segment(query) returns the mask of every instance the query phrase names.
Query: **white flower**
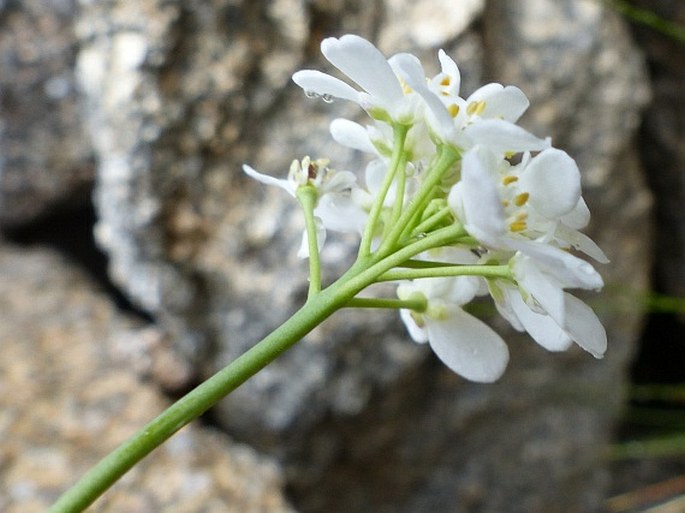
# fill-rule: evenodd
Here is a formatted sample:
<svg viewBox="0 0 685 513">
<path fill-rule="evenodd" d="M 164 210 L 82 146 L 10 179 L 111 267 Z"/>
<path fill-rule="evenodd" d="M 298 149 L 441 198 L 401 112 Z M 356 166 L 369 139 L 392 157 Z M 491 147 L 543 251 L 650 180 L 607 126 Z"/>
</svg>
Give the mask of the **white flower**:
<svg viewBox="0 0 685 513">
<path fill-rule="evenodd" d="M 480 145 L 464 154 L 462 165 L 462 181 L 452 189 L 448 201 L 468 232 L 493 253 L 492 257 L 504 261 L 508 260 L 517 286 L 500 280 L 490 284 L 491 293 L 501 314 L 517 329 L 526 331 L 542 346 L 555 351 L 566 349 L 574 341 L 597 357 L 602 356 L 606 348 L 606 334 L 601 324 L 590 308 L 563 290 L 567 288 L 600 289 L 604 283 L 592 265 L 566 251 L 571 246 L 577 247 L 602 261 L 606 261 L 604 254 L 591 240 L 573 228 L 588 223 L 587 207 L 581 197 L 580 174 L 574 161 L 564 152 L 553 148 L 545 150 L 536 156 L 524 155 L 522 162 L 515 167 Z"/>
<path fill-rule="evenodd" d="M 472 300 L 480 288 L 480 279 L 473 277 L 460 277 L 456 278 L 429 278 L 400 283 L 397 292 L 399 299 L 408 299 L 417 293 L 423 295 L 427 301 L 427 309 L 421 313 L 403 309 L 399 313 L 413 339 L 420 343 L 428 342 L 435 353 L 450 369 L 469 380 L 477 382 L 494 382 L 502 375 L 508 363 L 509 355 L 507 346 L 497 333 L 484 323 L 463 310 L 460 306 Z"/>
<path fill-rule="evenodd" d="M 343 73 L 362 88 L 361 92 L 345 82 L 325 73 L 315 70 L 302 70 L 295 73 L 292 78 L 308 95 L 320 96 L 325 99 L 339 98 L 355 102 L 367 111 L 373 118 L 403 122 L 411 122 L 415 108 L 415 102 L 413 98 L 405 95 L 401 84 L 385 57 L 372 43 L 356 35 L 345 35 L 340 38 L 325 38 L 321 44 L 321 51 L 330 62 Z"/>
<path fill-rule="evenodd" d="M 358 186 L 355 175 L 348 171 L 336 171 L 328 167 L 328 161 L 324 159 L 319 159 L 312 161 L 308 156 L 301 161 L 295 160 L 291 163 L 287 179 L 280 179 L 260 173 L 247 165 L 243 165 L 244 172 L 259 182 L 278 187 L 284 190 L 294 197 L 298 188 L 307 185 L 315 187 L 318 193 L 317 204 L 314 211 L 317 228 L 317 242 L 320 250 L 325 242 L 327 229 L 348 233 L 362 233 L 366 222 L 367 213 L 363 206 L 368 203 L 367 193 Z M 308 257 L 308 238 L 305 230 L 298 255 L 301 259 Z"/>
<path fill-rule="evenodd" d="M 403 53 L 393 57 L 390 62 L 408 85 L 421 96 L 428 108 L 426 115 L 427 120 L 436 137 L 442 141 L 464 150 L 468 149 L 478 144 L 484 144 L 498 154 L 513 152 L 541 150 L 550 146 L 549 141 L 538 138 L 514 124 L 529 105 L 528 99 L 521 90 L 512 86 L 504 86 L 494 83 L 483 86 L 466 99 L 459 97 L 460 78 L 457 65 L 441 50 L 439 56 L 442 68 L 442 72 L 428 81 L 420 61 L 414 55 Z"/>
<path fill-rule="evenodd" d="M 586 206 L 581 196 L 580 173 L 574 161 L 563 151 L 552 148 L 543 151 L 535 157 L 525 156 L 519 165 L 513 166 L 483 146 L 477 146 L 464 154 L 462 161 L 462 179 L 450 192 L 448 202 L 470 234 L 489 248 L 522 252 L 538 260 L 542 266 L 556 269 L 557 274 L 563 274 L 567 286 L 595 289 L 602 287 L 601 278 L 589 264 L 563 250 L 571 246 L 576 247 L 602 262 L 608 261 L 602 251 L 588 238 L 572 227 L 587 223 Z"/>
<path fill-rule="evenodd" d="M 565 351 L 574 342 L 597 358 L 603 357 L 607 347 L 607 338 L 606 333 L 601 323 L 590 307 L 569 293 L 562 292 L 563 322 L 559 322 L 542 309 L 532 306 L 524 300 L 520 290 L 512 284 L 498 280 L 490 286 L 498 291 L 492 294 L 496 299 L 496 305 L 500 313 L 516 330 L 528 332 L 531 337 L 540 345 L 550 351 Z"/>
</svg>

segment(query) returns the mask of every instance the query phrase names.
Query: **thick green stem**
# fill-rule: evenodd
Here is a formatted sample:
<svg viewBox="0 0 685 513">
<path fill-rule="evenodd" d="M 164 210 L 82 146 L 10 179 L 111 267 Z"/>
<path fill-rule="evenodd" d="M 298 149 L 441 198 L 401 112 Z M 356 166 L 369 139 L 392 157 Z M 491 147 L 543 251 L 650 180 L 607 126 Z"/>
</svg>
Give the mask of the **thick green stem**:
<svg viewBox="0 0 685 513">
<path fill-rule="evenodd" d="M 293 345 L 338 309 L 342 307 L 361 290 L 370 284 L 356 276 L 370 264 L 359 262 L 334 284 L 316 295 L 316 300 L 308 302 L 281 326 L 241 356 L 171 406 L 107 456 L 87 473 L 52 506 L 48 513 L 76 513 L 84 510 L 131 468 L 180 429 L 195 419 Z"/>
</svg>

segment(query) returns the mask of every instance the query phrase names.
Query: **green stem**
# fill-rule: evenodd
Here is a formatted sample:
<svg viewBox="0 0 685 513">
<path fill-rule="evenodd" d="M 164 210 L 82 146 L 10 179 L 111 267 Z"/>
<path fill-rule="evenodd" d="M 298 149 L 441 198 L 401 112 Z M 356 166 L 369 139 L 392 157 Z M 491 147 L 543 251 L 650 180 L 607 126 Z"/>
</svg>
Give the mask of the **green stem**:
<svg viewBox="0 0 685 513">
<path fill-rule="evenodd" d="M 428 302 L 423 294 L 417 294 L 405 300 L 392 298 L 353 298 L 344 306 L 348 307 L 369 308 L 404 309 L 409 309 L 420 312 L 425 311 Z"/>
<path fill-rule="evenodd" d="M 383 206 L 388 192 L 397 173 L 401 163 L 404 162 L 404 145 L 408 130 L 412 127 L 409 125 L 394 124 L 393 129 L 394 139 L 393 152 L 390 164 L 379 193 L 374 200 L 360 244 L 358 253 L 359 257 L 367 257 L 371 252 L 371 247 L 373 239 Z M 403 168 L 401 172 L 406 172 Z"/>
<path fill-rule="evenodd" d="M 386 272 L 378 277 L 378 281 L 393 281 L 437 277 L 478 276 L 489 278 L 512 279 L 511 271 L 509 265 L 448 265 L 443 267 L 434 267 L 419 269 L 394 269 Z"/>
<path fill-rule="evenodd" d="M 311 298 L 321 290 L 321 276 L 320 257 L 318 243 L 316 220 L 314 214 L 314 210 L 318 198 L 318 194 L 316 188 L 312 186 L 302 186 L 297 189 L 296 195 L 303 209 L 305 220 L 306 231 L 308 239 L 309 261 L 309 285 L 308 298 Z"/>
<path fill-rule="evenodd" d="M 434 191 L 434 187 L 439 184 L 445 172 L 460 158 L 460 153 L 455 149 L 447 145 L 440 147 L 438 159 L 429 171 L 419 189 L 412 198 L 408 206 L 402 213 L 398 220 L 396 221 L 387 237 L 386 236 L 377 251 L 380 255 L 385 255 L 393 252 L 401 235 L 407 228 L 411 220 L 416 218 L 416 213 L 422 210 L 430 199 Z"/>
<path fill-rule="evenodd" d="M 444 220 L 449 218 L 452 214 L 452 210 L 449 207 L 445 207 L 437 212 L 431 215 L 421 223 L 419 223 L 412 231 L 410 236 L 415 237 L 420 234 L 428 232 Z"/>
<path fill-rule="evenodd" d="M 358 278 L 371 262 L 357 262 L 347 273 L 332 285 L 316 295 L 316 300 L 308 302 L 281 326 L 245 353 L 180 399 L 103 459 L 80 479 L 73 487 L 66 491 L 50 509 L 48 513 L 76 513 L 84 510 L 131 468 L 180 429 L 195 419 L 288 349 L 337 310 L 345 305 L 359 292 L 371 283 Z M 366 273 L 367 278 L 373 279 L 373 274 Z"/>
</svg>

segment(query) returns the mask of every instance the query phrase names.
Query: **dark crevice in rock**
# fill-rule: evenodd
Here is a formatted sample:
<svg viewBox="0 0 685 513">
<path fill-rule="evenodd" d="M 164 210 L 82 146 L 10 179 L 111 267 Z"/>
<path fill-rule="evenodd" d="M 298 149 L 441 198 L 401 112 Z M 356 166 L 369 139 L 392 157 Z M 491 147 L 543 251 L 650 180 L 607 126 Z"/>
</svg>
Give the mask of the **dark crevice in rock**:
<svg viewBox="0 0 685 513">
<path fill-rule="evenodd" d="M 683 372 L 685 365 L 685 324 L 674 313 L 654 313 L 649 316 L 640 344 L 632 372 L 634 382 L 639 384 L 650 383 L 682 383 L 684 379 Z"/>
<path fill-rule="evenodd" d="M 89 202 L 84 202 L 74 206 L 64 206 L 54 211 L 51 216 L 45 216 L 31 223 L 15 228 L 5 230 L 4 235 L 7 241 L 23 246 L 46 246 L 55 249 L 87 272 L 113 301 L 120 310 L 134 315 L 145 321 L 151 322 L 152 318 L 150 314 L 133 305 L 121 291 L 110 279 L 107 272 L 108 260 L 106 254 L 98 248 L 93 233 L 96 217 L 94 206 Z"/>
</svg>

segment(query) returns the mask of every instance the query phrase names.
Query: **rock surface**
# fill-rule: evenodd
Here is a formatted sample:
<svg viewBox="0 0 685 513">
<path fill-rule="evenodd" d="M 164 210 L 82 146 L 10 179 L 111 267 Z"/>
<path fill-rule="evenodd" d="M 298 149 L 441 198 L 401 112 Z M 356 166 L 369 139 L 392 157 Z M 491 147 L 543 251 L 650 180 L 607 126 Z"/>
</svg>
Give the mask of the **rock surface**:
<svg viewBox="0 0 685 513">
<path fill-rule="evenodd" d="M 97 317 L 93 330 L 113 345 L 80 345 L 75 361 L 97 355 L 110 365 L 119 394 L 107 401 L 110 385 L 68 380 L 69 370 L 57 370 L 72 390 L 42 408 L 67 412 L 54 423 L 77 433 L 47 438 L 32 412 L 15 406 L 5 425 L 22 444 L 46 447 L 62 480 L 62 469 L 86 467 L 77 450 L 104 430 L 120 436 L 139 425 L 139 415 L 122 390 L 139 390 L 145 416 L 162 402 L 156 393 L 134 381 L 132 371 L 175 389 L 231 361 L 285 319 L 306 295 L 306 267 L 295 255 L 301 232 L 300 214 L 288 196 L 249 181 L 240 171 L 242 161 L 273 175 L 285 172 L 292 157 L 329 156 L 337 169 L 361 169 L 362 158 L 334 146 L 327 127 L 333 116 L 362 117 L 351 104 L 307 101 L 288 77 L 301 67 L 326 67 L 317 48 L 322 37 L 351 31 L 378 41 L 385 52 L 413 51 L 437 69 L 436 47 L 442 47 L 460 63 L 466 94 L 488 79 L 519 85 L 533 100 L 524 123 L 539 135 L 548 135 L 577 159 L 584 174 L 586 197 L 595 215 L 591 233 L 614 262 L 602 270 L 608 285 L 604 295 L 592 299 L 609 332 L 610 350 L 600 363 L 578 350 L 553 355 L 506 331 L 513 359 L 505 377 L 492 387 L 465 383 L 438 364 L 426 348 L 412 343 L 394 314 L 342 311 L 217 407 L 211 420 L 240 440 L 281 459 L 295 504 L 303 512 L 600 512 L 607 478 L 601 456 L 622 402 L 626 369 L 640 329 L 641 314 L 632 301 L 646 287 L 649 271 L 649 199 L 632 139 L 649 91 L 640 56 L 619 19 L 590 0 L 525 0 L 469 1 L 464 12 L 445 0 L 326 1 L 168 0 L 81 0 L 74 27 L 79 39 L 76 72 L 84 94 L 86 126 L 97 160 L 97 239 L 110 258 L 112 280 L 158 323 L 151 330 L 130 329 L 94 292 L 66 287 L 69 281 L 43 282 L 45 271 L 24 287 L 67 290 L 60 300 L 46 299 L 66 324 L 47 335 L 32 320 L 43 310 L 27 301 L 9 310 L 39 342 L 42 353 L 14 344 L 0 362 L 23 361 L 17 379 L 36 370 L 32 366 L 59 356 L 50 339 L 93 338 L 87 318 Z M 287 510 L 279 491 L 278 471 L 222 437 L 193 429 L 159 453 L 190 473 L 168 472 L 176 484 L 169 492 L 188 493 L 231 493 L 214 463 L 193 468 L 195 456 L 250 462 L 236 471 L 237 480 L 257 487 L 253 511 Z M 125 480 L 113 511 L 157 510 L 182 499 L 145 493 L 128 506 L 129 490 L 147 485 L 157 462 L 143 466 L 138 481 Z M 64 483 L 36 488 L 30 462 L 19 466 L 8 496 L 44 505 Z M 102 424 L 97 414 L 86 415 L 94 432 L 87 433 L 67 415 L 89 403 L 96 408 L 122 408 L 118 422 Z M 328 241 L 323 262 L 350 260 L 355 248 L 342 236 Z M 25 259 L 27 267 L 36 259 L 49 269 L 57 264 L 41 255 Z M 58 439 L 71 444 L 69 452 L 51 452 Z M 40 442 L 18 436 L 17 421 Z M 435 19 L 432 33 L 420 28 L 422 18 Z M 333 278 L 344 266 L 326 266 L 326 277 Z M 140 346 L 150 347 L 158 356 L 141 355 Z M 195 455 L 186 448 L 207 445 Z M 85 398 L 72 394 L 86 385 Z"/>
<path fill-rule="evenodd" d="M 685 115 L 684 89 L 685 81 L 685 53 L 682 43 L 664 34 L 639 26 L 636 31 L 637 39 L 644 45 L 653 79 L 654 101 L 645 113 L 644 122 L 640 135 L 640 149 L 648 172 L 647 176 L 655 196 L 656 246 L 655 251 L 655 285 L 659 291 L 676 297 L 685 297 L 685 212 L 682 207 L 685 201 L 685 174 L 682 170 L 685 163 L 684 125 Z M 668 21 L 682 25 L 685 21 L 685 6 L 679 2 L 638 2 L 640 6 L 651 10 Z"/>
<path fill-rule="evenodd" d="M 143 344 L 150 333 L 116 311 L 111 304 L 86 278 L 52 252 L 4 247 L 0 249 L 0 273 L 3 277 L 0 299 L 0 339 L 3 343 L 0 364 L 0 510 L 7 513 L 43 512 L 56 497 L 110 450 L 141 427 L 168 404 L 152 383 L 143 383 L 137 377 L 121 341 Z M 114 486 L 91 510 L 102 512 L 133 513 L 154 511 L 201 512 L 292 512 L 283 497 L 281 473 L 275 464 L 260 457 L 251 448 L 231 442 L 225 435 L 193 425 L 184 429 Z"/>
<path fill-rule="evenodd" d="M 93 153 L 81 120 L 80 97 L 75 77 L 74 64 L 78 47 L 72 24 L 77 15 L 76 0 L 28 0 L 19 2 L 0 2 L 0 60 L 3 72 L 0 78 L 0 227 L 16 227 L 48 214 L 57 206 L 67 203 L 87 203 L 94 176 Z"/>
</svg>

